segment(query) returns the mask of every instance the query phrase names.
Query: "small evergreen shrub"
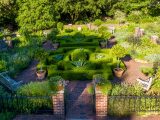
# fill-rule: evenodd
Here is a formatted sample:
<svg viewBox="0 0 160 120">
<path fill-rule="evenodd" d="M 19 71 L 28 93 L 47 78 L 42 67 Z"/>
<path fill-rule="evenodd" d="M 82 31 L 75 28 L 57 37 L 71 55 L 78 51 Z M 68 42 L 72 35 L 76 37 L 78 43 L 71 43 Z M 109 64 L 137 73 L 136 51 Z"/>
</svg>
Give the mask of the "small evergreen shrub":
<svg viewBox="0 0 160 120">
<path fill-rule="evenodd" d="M 103 23 L 102 20 L 98 19 L 97 18 L 94 22 L 94 25 L 99 26 Z"/>
<path fill-rule="evenodd" d="M 59 30 L 63 30 L 64 24 L 62 22 L 58 22 L 57 25 L 57 29 Z"/>
</svg>

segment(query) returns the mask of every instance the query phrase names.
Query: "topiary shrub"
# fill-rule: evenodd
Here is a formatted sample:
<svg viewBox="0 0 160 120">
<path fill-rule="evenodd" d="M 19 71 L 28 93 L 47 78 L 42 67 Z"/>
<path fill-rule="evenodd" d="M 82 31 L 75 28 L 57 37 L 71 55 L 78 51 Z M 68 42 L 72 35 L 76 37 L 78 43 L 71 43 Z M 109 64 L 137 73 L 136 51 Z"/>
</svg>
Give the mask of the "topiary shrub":
<svg viewBox="0 0 160 120">
<path fill-rule="evenodd" d="M 118 45 L 113 46 L 112 51 L 112 52 L 115 56 L 115 58 L 116 56 L 118 60 L 117 64 L 117 68 L 121 67 L 120 66 L 120 58 L 124 57 L 127 53 L 125 48 L 120 45 L 116 44 Z"/>
<path fill-rule="evenodd" d="M 80 49 L 76 49 L 71 52 L 70 56 L 72 61 L 85 61 L 89 59 L 89 51 L 87 49 L 79 48 Z"/>
<path fill-rule="evenodd" d="M 63 30 L 64 24 L 62 22 L 58 22 L 57 25 L 57 29 L 59 30 Z"/>
<path fill-rule="evenodd" d="M 94 22 L 94 25 L 99 26 L 103 23 L 102 20 L 98 19 L 97 18 Z"/>
</svg>

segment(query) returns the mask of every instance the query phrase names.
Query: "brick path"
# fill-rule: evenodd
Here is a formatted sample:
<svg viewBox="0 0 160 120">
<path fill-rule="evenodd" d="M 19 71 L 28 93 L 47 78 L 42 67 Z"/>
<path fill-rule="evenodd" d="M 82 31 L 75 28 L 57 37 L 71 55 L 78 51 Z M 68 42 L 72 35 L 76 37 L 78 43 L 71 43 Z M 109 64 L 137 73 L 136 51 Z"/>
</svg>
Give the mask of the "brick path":
<svg viewBox="0 0 160 120">
<path fill-rule="evenodd" d="M 38 63 L 38 61 L 34 61 L 36 60 L 32 61 L 28 68 L 27 68 L 18 75 L 15 79 L 19 81 L 23 81 L 23 83 L 28 83 L 32 81 L 35 81 L 37 79 L 36 72 L 36 67 Z"/>
<path fill-rule="evenodd" d="M 146 76 L 141 72 L 141 68 L 145 66 L 146 67 L 151 67 L 154 65 L 147 63 L 141 63 L 137 62 L 132 59 L 128 60 L 123 60 L 125 65 L 126 65 L 127 69 L 123 75 L 122 80 L 123 78 L 124 82 L 133 84 L 137 82 L 136 79 L 139 78 L 144 79 L 144 80 L 148 78 L 148 76 Z"/>
<path fill-rule="evenodd" d="M 18 115 L 12 120 L 59 120 L 57 119 L 52 115 Z"/>
<path fill-rule="evenodd" d="M 90 120 L 94 120 L 93 103 L 93 95 L 89 94 L 87 91 L 87 85 L 91 84 L 90 82 L 86 81 L 73 81 L 75 82 L 71 82 L 67 85 L 66 90 L 67 90 L 66 101 L 66 108 L 67 114 L 66 112 L 67 118 L 72 119 L 79 119 L 83 120 L 87 119 Z"/>
</svg>

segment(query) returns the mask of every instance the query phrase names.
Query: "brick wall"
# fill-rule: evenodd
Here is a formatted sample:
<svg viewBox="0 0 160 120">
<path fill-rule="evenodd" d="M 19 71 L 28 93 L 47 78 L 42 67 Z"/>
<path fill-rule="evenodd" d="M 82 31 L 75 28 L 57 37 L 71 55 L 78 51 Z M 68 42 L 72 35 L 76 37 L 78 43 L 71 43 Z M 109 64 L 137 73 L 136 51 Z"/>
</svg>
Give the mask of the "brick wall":
<svg viewBox="0 0 160 120">
<path fill-rule="evenodd" d="M 97 86 L 95 89 L 95 99 L 96 113 L 96 119 L 99 120 L 106 120 L 107 114 L 107 103 L 108 105 L 107 101 L 108 103 L 108 99 L 107 95 L 104 95 L 101 91 L 97 89 Z"/>
<path fill-rule="evenodd" d="M 64 89 L 60 91 L 59 91 L 54 95 L 52 96 L 53 106 L 53 110 L 54 114 L 57 118 L 59 120 L 64 120 L 65 116 L 64 103 Z"/>
</svg>

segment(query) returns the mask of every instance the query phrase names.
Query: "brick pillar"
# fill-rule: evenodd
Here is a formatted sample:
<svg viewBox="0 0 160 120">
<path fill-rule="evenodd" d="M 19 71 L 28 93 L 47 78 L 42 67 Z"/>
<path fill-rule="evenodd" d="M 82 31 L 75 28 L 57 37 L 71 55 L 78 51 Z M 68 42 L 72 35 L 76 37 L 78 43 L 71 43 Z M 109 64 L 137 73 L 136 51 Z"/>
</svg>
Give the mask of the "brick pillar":
<svg viewBox="0 0 160 120">
<path fill-rule="evenodd" d="M 99 91 L 97 87 L 95 87 L 95 102 L 96 106 L 95 104 L 96 108 L 96 120 L 106 120 L 107 118 L 107 106 L 108 108 L 107 104 L 108 105 L 107 101 L 108 103 L 108 99 L 107 95 L 103 94 L 100 90 Z"/>
<path fill-rule="evenodd" d="M 57 92 L 57 93 L 52 96 L 53 106 L 53 110 L 54 114 L 57 118 L 59 120 L 64 120 L 65 118 L 64 102 L 64 89 L 61 90 Z"/>
</svg>

